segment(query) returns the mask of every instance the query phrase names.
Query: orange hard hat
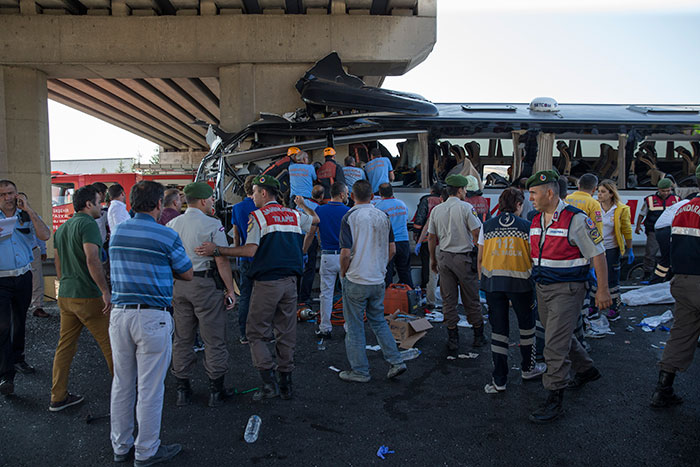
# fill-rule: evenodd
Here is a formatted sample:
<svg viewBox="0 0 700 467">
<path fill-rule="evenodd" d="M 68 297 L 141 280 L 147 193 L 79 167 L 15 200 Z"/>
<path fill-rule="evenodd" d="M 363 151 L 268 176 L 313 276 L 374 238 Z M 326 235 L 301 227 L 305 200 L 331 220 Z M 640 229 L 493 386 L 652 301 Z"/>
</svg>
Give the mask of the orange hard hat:
<svg viewBox="0 0 700 467">
<path fill-rule="evenodd" d="M 287 155 L 290 156 L 298 154 L 300 152 L 301 152 L 299 148 L 297 147 L 289 147 L 287 151 Z"/>
<path fill-rule="evenodd" d="M 332 156 L 336 155 L 336 151 L 332 147 L 328 147 L 324 149 L 324 156 Z"/>
</svg>

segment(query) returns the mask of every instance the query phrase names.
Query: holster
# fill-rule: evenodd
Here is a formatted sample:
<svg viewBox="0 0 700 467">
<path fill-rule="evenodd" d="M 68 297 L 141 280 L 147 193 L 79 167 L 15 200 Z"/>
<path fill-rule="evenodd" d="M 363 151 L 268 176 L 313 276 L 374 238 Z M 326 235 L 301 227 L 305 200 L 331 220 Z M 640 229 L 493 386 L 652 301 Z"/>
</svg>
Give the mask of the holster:
<svg viewBox="0 0 700 467">
<path fill-rule="evenodd" d="M 212 277 L 214 281 L 216 289 L 219 290 L 225 290 L 225 285 L 223 280 L 220 275 L 215 261 L 210 261 L 210 268 L 212 272 Z"/>
<path fill-rule="evenodd" d="M 478 270 L 478 250 L 479 249 L 475 248 L 470 252 L 469 251 L 469 255 L 471 259 L 471 271 L 477 274 Z"/>
</svg>

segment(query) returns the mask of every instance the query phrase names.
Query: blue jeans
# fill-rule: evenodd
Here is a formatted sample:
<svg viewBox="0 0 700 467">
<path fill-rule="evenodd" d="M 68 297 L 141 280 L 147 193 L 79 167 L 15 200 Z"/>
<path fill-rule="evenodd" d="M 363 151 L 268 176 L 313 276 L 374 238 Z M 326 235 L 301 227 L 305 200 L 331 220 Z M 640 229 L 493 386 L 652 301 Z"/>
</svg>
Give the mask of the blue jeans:
<svg viewBox="0 0 700 467">
<path fill-rule="evenodd" d="M 384 317 L 384 308 L 383 303 L 385 291 L 384 284 L 372 285 L 362 285 L 351 282 L 346 277 L 342 279 L 343 300 L 343 313 L 346 325 L 346 333 L 345 342 L 347 357 L 351 367 L 356 373 L 369 376 L 369 363 L 367 357 L 364 320 L 363 313 L 365 313 L 370 326 L 382 350 L 385 360 L 393 365 L 402 363 L 402 359 L 390 329 Z"/>
<path fill-rule="evenodd" d="M 248 314 L 250 299 L 253 285 L 253 281 L 247 275 L 249 269 L 252 262 L 242 260 L 239 262 L 240 282 L 239 286 L 240 294 L 238 305 L 238 320 L 241 338 L 246 336 L 246 322 Z"/>
</svg>

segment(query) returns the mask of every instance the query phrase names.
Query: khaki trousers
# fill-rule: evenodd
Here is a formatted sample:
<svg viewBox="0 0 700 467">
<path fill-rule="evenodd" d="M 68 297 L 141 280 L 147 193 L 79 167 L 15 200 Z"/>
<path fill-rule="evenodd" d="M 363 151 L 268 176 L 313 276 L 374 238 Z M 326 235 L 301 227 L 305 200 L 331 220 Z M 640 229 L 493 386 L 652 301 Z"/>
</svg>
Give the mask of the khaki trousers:
<svg viewBox="0 0 700 467">
<path fill-rule="evenodd" d="M 107 363 L 111 375 L 113 375 L 113 368 L 112 353 L 109 336 L 109 325 L 110 315 L 102 312 L 104 305 L 102 298 L 76 298 L 58 297 L 58 303 L 60 311 L 60 335 L 54 357 L 51 396 L 51 402 L 58 402 L 66 399 L 70 367 L 74 356 L 77 350 L 78 340 L 84 326 L 88 329 L 100 347 Z"/>
<path fill-rule="evenodd" d="M 671 281 L 671 292 L 676 301 L 674 313 L 674 322 L 659 365 L 662 370 L 674 373 L 687 370 L 692 361 L 700 333 L 700 275 L 694 275 L 676 274 Z"/>
<path fill-rule="evenodd" d="M 440 288 L 443 304 L 443 311 L 446 325 L 450 328 L 456 326 L 459 321 L 457 309 L 459 291 L 468 321 L 472 326 L 477 327 L 483 326 L 483 319 L 478 291 L 478 276 L 471 268 L 471 256 L 467 253 L 454 253 L 438 251 L 436 255 L 438 264 Z"/>
<path fill-rule="evenodd" d="M 172 372 L 177 378 L 190 379 L 196 360 L 196 356 L 193 347 L 198 324 L 200 335 L 205 346 L 204 353 L 204 367 L 208 377 L 215 380 L 228 372 L 228 359 L 229 355 L 226 343 L 227 314 L 224 298 L 224 291 L 217 289 L 212 278 L 195 277 L 190 281 L 176 280 L 174 285 L 173 302 L 174 335 L 172 357 Z"/>
<path fill-rule="evenodd" d="M 294 275 L 280 279 L 269 281 L 254 281 L 246 327 L 246 334 L 249 340 L 249 345 L 254 366 L 259 370 L 270 370 L 276 366 L 266 342 L 274 329 L 277 370 L 284 372 L 291 372 L 294 368 L 294 353 L 296 341 L 297 307 L 297 279 Z"/>
<path fill-rule="evenodd" d="M 581 373 L 593 367 L 593 362 L 579 342 L 574 336 L 574 331 L 580 314 L 585 293 L 585 282 L 566 282 L 545 285 L 536 283 L 536 290 L 540 320 L 545 330 L 545 345 L 543 355 L 548 368 L 542 379 L 545 389 L 552 390 L 557 390 L 565 388 L 569 380 L 569 373 L 572 368 L 577 373 Z"/>
</svg>

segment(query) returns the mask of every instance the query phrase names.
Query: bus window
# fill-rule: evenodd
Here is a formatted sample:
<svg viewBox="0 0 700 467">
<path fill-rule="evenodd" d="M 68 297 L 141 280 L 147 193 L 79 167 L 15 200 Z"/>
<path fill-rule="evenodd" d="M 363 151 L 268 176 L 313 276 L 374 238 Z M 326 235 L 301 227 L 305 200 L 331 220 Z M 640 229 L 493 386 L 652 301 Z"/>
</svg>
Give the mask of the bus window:
<svg viewBox="0 0 700 467">
<path fill-rule="evenodd" d="M 52 206 L 59 206 L 72 203 L 73 194 L 75 190 L 73 183 L 52 183 Z"/>
</svg>

